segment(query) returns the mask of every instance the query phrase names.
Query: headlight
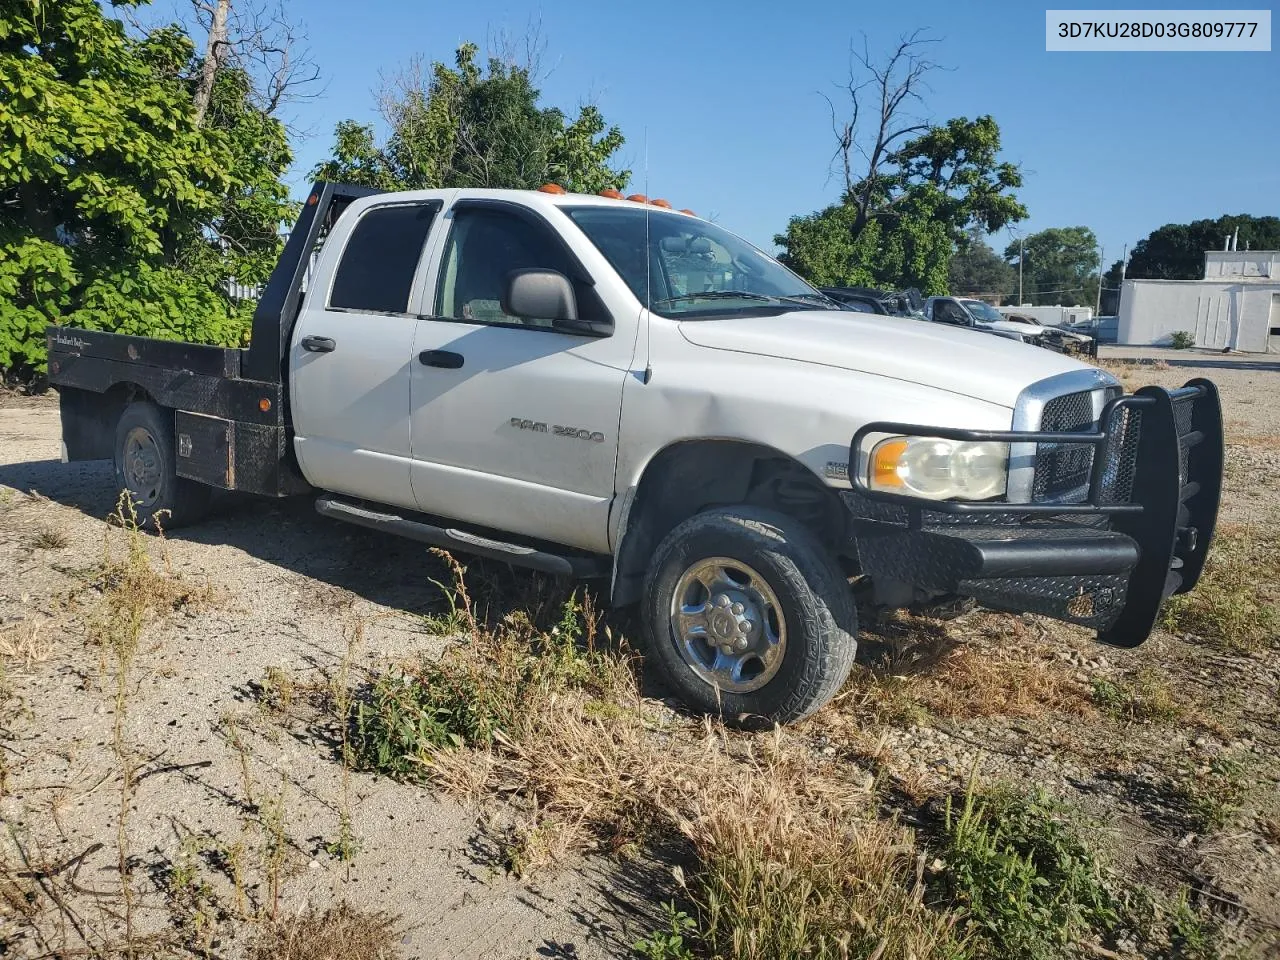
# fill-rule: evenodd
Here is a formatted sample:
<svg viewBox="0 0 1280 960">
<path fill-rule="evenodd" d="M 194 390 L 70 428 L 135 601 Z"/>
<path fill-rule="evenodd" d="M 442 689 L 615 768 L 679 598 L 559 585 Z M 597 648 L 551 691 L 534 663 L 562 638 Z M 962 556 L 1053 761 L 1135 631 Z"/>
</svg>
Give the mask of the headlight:
<svg viewBox="0 0 1280 960">
<path fill-rule="evenodd" d="M 988 442 L 964 442 L 928 437 L 894 437 L 879 442 L 871 452 L 868 482 L 871 489 L 905 494 L 936 500 L 952 499 L 982 500 L 1005 494 L 1008 472 L 1008 444 Z"/>
</svg>

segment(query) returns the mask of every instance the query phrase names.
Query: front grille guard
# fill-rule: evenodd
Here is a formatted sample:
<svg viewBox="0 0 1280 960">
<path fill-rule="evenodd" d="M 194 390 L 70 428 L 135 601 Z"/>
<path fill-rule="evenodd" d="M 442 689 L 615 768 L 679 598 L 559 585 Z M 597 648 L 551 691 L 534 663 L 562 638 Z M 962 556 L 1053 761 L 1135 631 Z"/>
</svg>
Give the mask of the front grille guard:
<svg viewBox="0 0 1280 960">
<path fill-rule="evenodd" d="M 1136 646 L 1152 631 L 1165 598 L 1192 589 L 1200 578 L 1215 529 L 1220 498 L 1223 463 L 1223 437 L 1220 401 L 1216 385 L 1199 377 L 1172 392 L 1152 385 L 1106 403 L 1095 429 L 1079 432 L 969 430 L 890 422 L 871 423 L 856 431 L 850 447 L 850 483 L 861 497 L 906 507 L 908 528 L 923 530 L 926 514 L 947 514 L 998 521 L 1080 517 L 1101 518 L 1112 530 L 1132 537 L 1139 547 L 1140 559 L 1130 574 L 1124 608 L 1098 639 L 1117 646 Z M 947 440 L 1022 444 L 1088 445 L 1094 449 L 1087 494 L 1081 502 L 942 501 L 871 489 L 859 464 L 864 441 L 872 434 L 936 437 Z M 1116 470 L 1132 470 L 1124 485 L 1127 496 L 1117 497 Z"/>
</svg>

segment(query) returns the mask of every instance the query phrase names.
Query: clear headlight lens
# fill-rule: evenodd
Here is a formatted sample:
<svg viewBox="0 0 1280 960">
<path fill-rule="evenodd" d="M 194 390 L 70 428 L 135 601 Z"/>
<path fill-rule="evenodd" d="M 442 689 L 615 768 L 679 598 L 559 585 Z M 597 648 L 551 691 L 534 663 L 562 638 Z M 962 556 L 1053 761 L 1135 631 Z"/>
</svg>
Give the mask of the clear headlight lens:
<svg viewBox="0 0 1280 960">
<path fill-rule="evenodd" d="M 899 493 L 937 500 L 951 499 L 982 500 L 1001 495 L 1006 492 L 1008 472 L 1008 445 L 1003 443 L 954 441 L 927 437 L 895 437 L 880 441 L 873 449 L 870 459 L 868 483 L 871 489 Z"/>
</svg>

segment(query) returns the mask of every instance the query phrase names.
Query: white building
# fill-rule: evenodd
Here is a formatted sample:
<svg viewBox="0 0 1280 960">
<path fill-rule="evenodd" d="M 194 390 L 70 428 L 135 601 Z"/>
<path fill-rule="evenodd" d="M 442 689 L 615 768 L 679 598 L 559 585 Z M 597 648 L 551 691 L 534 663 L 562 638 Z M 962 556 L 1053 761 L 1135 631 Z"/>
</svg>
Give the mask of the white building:
<svg viewBox="0 0 1280 960">
<path fill-rule="evenodd" d="M 1259 352 L 1280 349 L 1280 251 L 1250 251 L 1228 250 L 1206 252 L 1203 280 L 1126 280 L 1122 283 L 1119 314 L 1118 343 L 1134 345 L 1169 345 L 1175 332 L 1184 331 L 1192 335 L 1198 347 Z"/>
</svg>

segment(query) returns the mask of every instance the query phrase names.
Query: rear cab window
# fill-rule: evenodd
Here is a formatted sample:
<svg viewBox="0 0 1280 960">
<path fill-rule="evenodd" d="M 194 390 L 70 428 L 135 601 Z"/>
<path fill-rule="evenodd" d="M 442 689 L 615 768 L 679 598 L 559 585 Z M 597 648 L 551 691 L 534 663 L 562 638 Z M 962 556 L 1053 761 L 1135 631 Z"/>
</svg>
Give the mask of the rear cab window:
<svg viewBox="0 0 1280 960">
<path fill-rule="evenodd" d="M 416 271 L 429 230 L 441 206 L 439 200 L 426 203 L 389 205 L 370 208 L 361 216 L 346 243 L 330 289 L 328 309 L 378 313 L 406 313 Z"/>
</svg>

